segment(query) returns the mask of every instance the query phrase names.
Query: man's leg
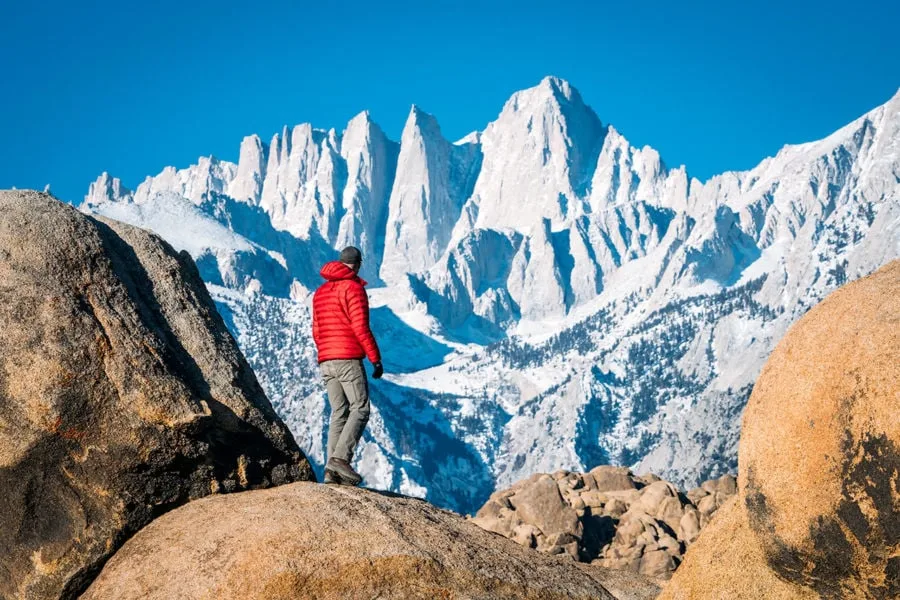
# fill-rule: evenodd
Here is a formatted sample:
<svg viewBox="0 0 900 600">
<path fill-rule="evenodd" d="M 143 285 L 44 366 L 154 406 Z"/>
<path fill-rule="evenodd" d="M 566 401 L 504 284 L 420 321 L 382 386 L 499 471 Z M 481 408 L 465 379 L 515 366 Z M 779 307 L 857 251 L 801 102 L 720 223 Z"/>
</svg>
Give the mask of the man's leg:
<svg viewBox="0 0 900 600">
<path fill-rule="evenodd" d="M 327 453 L 326 460 L 334 456 L 336 446 L 347 421 L 350 407 L 342 385 L 338 378 L 334 363 L 340 361 L 326 361 L 320 365 L 331 409 L 327 445 Z"/>
<path fill-rule="evenodd" d="M 338 377 L 345 395 L 349 402 L 349 415 L 337 441 L 334 451 L 334 458 L 342 459 L 350 463 L 356 448 L 369 419 L 370 405 L 368 391 L 368 385 L 362 361 L 354 360 L 342 361 L 338 369 Z"/>
</svg>

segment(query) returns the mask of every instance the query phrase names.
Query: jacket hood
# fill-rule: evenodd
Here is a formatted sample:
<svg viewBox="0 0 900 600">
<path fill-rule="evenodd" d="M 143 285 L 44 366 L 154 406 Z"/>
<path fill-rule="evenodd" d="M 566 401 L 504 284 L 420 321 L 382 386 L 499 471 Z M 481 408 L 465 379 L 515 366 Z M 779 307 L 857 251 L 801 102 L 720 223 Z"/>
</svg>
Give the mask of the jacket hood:
<svg viewBox="0 0 900 600">
<path fill-rule="evenodd" d="M 357 276 L 352 269 L 345 264 L 339 261 L 332 261 L 325 264 L 320 271 L 320 275 L 325 279 L 329 281 L 350 280 L 357 280 L 364 286 L 368 283 Z"/>
</svg>

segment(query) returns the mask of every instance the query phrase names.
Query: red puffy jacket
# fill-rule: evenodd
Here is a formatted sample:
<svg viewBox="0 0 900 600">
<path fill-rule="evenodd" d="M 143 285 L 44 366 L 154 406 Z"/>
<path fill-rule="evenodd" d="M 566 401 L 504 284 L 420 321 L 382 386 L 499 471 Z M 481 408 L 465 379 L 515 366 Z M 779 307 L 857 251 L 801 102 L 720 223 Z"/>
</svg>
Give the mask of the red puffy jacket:
<svg viewBox="0 0 900 600">
<path fill-rule="evenodd" d="M 318 362 L 339 359 L 360 359 L 366 356 L 373 364 L 381 361 L 379 349 L 370 328 L 368 298 L 364 287 L 367 283 L 357 276 L 350 267 L 338 261 L 333 261 L 324 265 L 319 274 L 327 281 L 315 292 L 313 300 L 313 337 L 318 349 Z"/>
</svg>

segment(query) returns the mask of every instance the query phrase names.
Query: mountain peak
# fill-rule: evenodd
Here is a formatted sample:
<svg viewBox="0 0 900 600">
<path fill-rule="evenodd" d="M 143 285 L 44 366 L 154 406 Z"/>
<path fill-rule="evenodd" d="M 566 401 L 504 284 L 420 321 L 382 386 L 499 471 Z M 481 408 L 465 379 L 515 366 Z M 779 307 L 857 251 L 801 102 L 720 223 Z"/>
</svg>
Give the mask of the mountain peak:
<svg viewBox="0 0 900 600">
<path fill-rule="evenodd" d="M 573 91 L 577 94 L 577 90 L 566 80 L 555 76 L 546 76 L 541 81 L 538 87 L 548 89 L 554 93 L 560 93 L 567 97 L 570 97 Z"/>
<path fill-rule="evenodd" d="M 371 135 L 374 132 L 383 136 L 383 132 L 379 125 L 373 120 L 369 111 L 365 110 L 354 116 L 348 123 L 343 134 L 345 137 L 359 131 L 366 132 L 367 135 Z"/>
<path fill-rule="evenodd" d="M 480 200 L 477 227 L 510 227 L 525 232 L 540 218 L 550 218 L 556 226 L 577 212 L 578 198 L 585 194 L 585 188 L 595 168 L 605 131 L 599 118 L 569 83 L 556 77 L 546 77 L 537 86 L 515 93 L 507 102 L 498 118 L 488 125 L 482 137 L 485 160 L 473 192 Z"/>
<path fill-rule="evenodd" d="M 431 114 L 423 110 L 422 108 L 415 104 L 412 104 L 410 109 L 409 118 L 417 121 L 424 119 L 434 119 L 435 117 Z"/>
<path fill-rule="evenodd" d="M 424 137 L 440 136 L 443 139 L 439 125 L 436 118 L 431 114 L 421 109 L 414 103 L 411 107 L 410 112 L 403 131 L 403 136 L 419 134 Z"/>
<path fill-rule="evenodd" d="M 476 144 L 480 144 L 481 140 L 482 132 L 476 130 L 471 132 L 462 138 L 453 143 L 455 145 Z"/>
<path fill-rule="evenodd" d="M 88 208 L 92 208 L 106 202 L 114 202 L 132 197 L 133 192 L 124 186 L 119 178 L 113 177 L 105 170 L 95 181 L 90 184 L 88 193 L 85 197 L 82 205 Z"/>
<path fill-rule="evenodd" d="M 546 76 L 538 85 L 514 93 L 507 105 L 512 102 L 514 109 L 520 106 L 537 105 L 546 106 L 548 103 L 561 109 L 567 105 L 587 108 L 578 90 L 567 81 L 561 78 L 553 76 Z"/>
</svg>

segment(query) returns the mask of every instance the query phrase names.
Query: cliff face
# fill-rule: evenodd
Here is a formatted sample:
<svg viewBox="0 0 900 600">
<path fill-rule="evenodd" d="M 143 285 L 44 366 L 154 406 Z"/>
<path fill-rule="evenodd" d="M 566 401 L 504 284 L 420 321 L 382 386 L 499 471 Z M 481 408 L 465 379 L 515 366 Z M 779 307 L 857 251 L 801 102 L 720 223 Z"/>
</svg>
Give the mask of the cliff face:
<svg viewBox="0 0 900 600">
<path fill-rule="evenodd" d="M 160 514 L 187 501 L 213 493 L 257 488 L 314 478 L 308 462 L 270 404 L 214 306 L 189 255 L 175 251 L 154 234 L 112 221 L 88 217 L 44 194 L 32 192 L 0 191 L 0 598 L 72 598 L 82 591 L 110 555 L 134 532 Z"/>
</svg>

